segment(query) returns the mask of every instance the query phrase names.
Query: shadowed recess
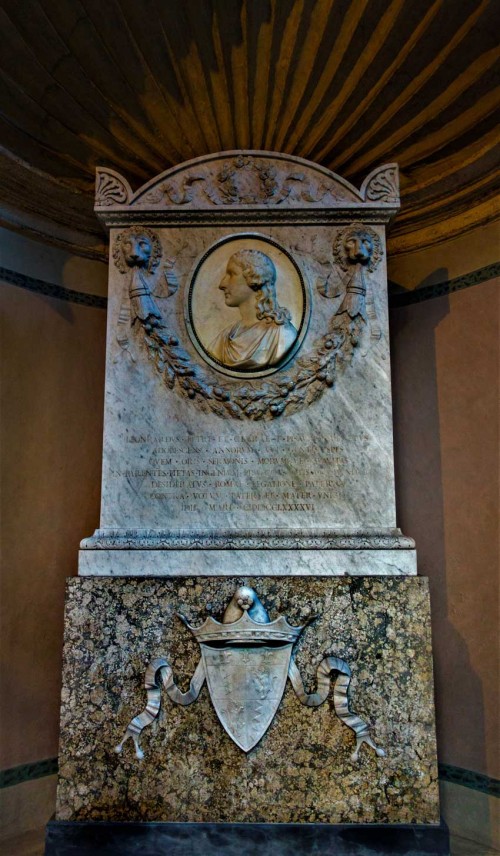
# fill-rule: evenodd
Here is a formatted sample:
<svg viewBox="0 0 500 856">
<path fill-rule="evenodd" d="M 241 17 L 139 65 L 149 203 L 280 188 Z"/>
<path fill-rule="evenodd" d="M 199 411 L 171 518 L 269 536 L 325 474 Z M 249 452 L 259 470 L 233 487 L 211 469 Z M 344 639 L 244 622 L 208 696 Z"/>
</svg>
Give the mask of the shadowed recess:
<svg viewBox="0 0 500 856">
<path fill-rule="evenodd" d="M 0 223 L 89 256 L 104 257 L 106 240 L 92 214 L 95 166 L 108 166 L 123 174 L 135 188 L 172 165 L 215 151 L 243 148 L 276 150 L 317 161 L 358 185 L 381 162 L 400 162 L 403 210 L 391 232 L 389 248 L 393 254 L 422 247 L 480 225 L 497 216 L 498 166 L 499 49 L 495 35 L 500 25 L 500 7 L 491 0 L 313 0 L 147 0 L 107 0 L 4 0 L 0 14 L 3 37 L 0 64 L 1 101 Z"/>
</svg>

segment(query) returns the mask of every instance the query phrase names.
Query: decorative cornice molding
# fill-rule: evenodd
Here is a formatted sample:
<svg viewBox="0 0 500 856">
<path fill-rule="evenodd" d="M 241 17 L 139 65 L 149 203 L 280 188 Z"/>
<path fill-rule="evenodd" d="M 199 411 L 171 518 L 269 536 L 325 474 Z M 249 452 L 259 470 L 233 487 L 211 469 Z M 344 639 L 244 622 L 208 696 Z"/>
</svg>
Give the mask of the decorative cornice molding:
<svg viewBox="0 0 500 856">
<path fill-rule="evenodd" d="M 396 164 L 386 164 L 370 173 L 361 192 L 345 179 L 323 166 L 310 160 L 281 152 L 249 149 L 237 149 L 208 154 L 177 164 L 154 177 L 132 194 L 129 201 L 133 206 L 164 207 L 189 206 L 193 203 L 192 207 L 227 205 L 235 206 L 278 205 L 308 207 L 315 204 L 323 206 L 325 202 L 364 201 L 368 186 L 378 173 L 393 169 L 395 183 L 398 189 L 398 172 Z M 128 187 L 128 183 L 115 171 L 98 168 L 97 173 L 109 172 L 113 181 L 120 180 Z M 96 208 L 100 208 L 99 197 L 96 193 Z"/>
<path fill-rule="evenodd" d="M 359 219 L 373 223 L 388 223 L 399 209 L 399 175 L 397 163 L 380 165 L 368 175 L 360 191 L 339 175 L 311 161 L 278 152 L 242 150 L 216 153 L 191 160 L 165 171 L 152 179 L 133 193 L 126 179 L 113 170 L 99 167 L 96 173 L 95 211 L 100 220 L 108 227 L 121 226 L 129 223 L 151 225 L 204 225 L 214 223 L 228 225 L 269 224 L 300 224 L 341 223 Z"/>
<path fill-rule="evenodd" d="M 398 531 L 351 532 L 294 530 L 283 532 L 260 530 L 236 533 L 232 530 L 215 532 L 173 532 L 154 530 L 106 530 L 96 530 L 93 536 L 84 539 L 80 545 L 83 550 L 250 550 L 284 550 L 301 550 L 305 549 L 318 550 L 415 550 L 415 543 L 413 539 L 403 535 Z"/>
<path fill-rule="evenodd" d="M 340 209 L 329 208 L 291 209 L 256 208 L 238 209 L 233 208 L 225 209 L 220 208 L 199 210 L 185 209 L 177 210 L 167 209 L 149 210 L 137 208 L 113 208 L 99 209 L 99 214 L 107 228 L 118 228 L 131 225 L 143 225 L 153 227 L 209 226 L 238 227 L 277 226 L 298 225 L 316 227 L 321 226 L 346 225 L 354 220 L 361 220 L 366 224 L 388 224 L 397 212 L 398 207 L 386 205 L 383 209 L 378 204 L 368 203 L 351 203 Z"/>
</svg>

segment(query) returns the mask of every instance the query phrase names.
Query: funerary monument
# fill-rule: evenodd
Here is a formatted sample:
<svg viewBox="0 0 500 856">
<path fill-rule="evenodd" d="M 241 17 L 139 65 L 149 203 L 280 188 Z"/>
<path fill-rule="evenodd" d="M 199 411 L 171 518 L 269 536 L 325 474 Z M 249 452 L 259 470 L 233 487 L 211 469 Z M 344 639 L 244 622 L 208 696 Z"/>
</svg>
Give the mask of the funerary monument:
<svg viewBox="0 0 500 856">
<path fill-rule="evenodd" d="M 234 853 L 447 854 L 447 837 L 439 816 L 428 586 L 417 570 L 415 543 L 397 528 L 395 512 L 385 229 L 399 207 L 398 169 L 393 163 L 374 170 L 359 189 L 315 163 L 277 153 L 237 151 L 210 155 L 172 168 L 134 192 L 124 178 L 108 168 L 97 171 L 96 213 L 110 233 L 109 291 L 101 527 L 81 543 L 78 577 L 68 581 L 66 612 L 57 814 L 47 833 L 47 854 L 75 852 L 230 854 Z"/>
</svg>

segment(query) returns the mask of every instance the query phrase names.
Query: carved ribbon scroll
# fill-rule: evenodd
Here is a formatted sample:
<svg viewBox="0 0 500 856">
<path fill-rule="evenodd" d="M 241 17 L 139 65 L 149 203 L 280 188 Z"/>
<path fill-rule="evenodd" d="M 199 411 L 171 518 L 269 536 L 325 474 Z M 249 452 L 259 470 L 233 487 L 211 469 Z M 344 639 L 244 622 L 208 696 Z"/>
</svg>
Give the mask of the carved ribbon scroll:
<svg viewBox="0 0 500 856">
<path fill-rule="evenodd" d="M 344 660 L 334 657 L 326 657 L 319 665 L 317 671 L 317 689 L 315 693 L 309 694 L 305 692 L 303 682 L 298 669 L 292 658 L 290 662 L 289 671 L 289 677 L 297 696 L 302 704 L 309 707 L 317 707 L 324 703 L 330 690 L 330 672 L 339 672 L 334 684 L 334 708 L 337 715 L 344 723 L 356 733 L 356 747 L 350 759 L 357 762 L 361 745 L 365 743 L 372 748 L 379 757 L 385 757 L 385 751 L 377 746 L 370 737 L 368 724 L 356 714 L 349 710 L 348 691 L 351 678 L 351 671 L 348 665 Z"/>
</svg>

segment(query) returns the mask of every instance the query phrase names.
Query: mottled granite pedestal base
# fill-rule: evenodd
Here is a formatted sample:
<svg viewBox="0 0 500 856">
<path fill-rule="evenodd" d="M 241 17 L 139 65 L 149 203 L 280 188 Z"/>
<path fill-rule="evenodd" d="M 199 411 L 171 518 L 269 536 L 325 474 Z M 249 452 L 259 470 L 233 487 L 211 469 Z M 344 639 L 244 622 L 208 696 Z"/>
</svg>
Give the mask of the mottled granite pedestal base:
<svg viewBox="0 0 500 856">
<path fill-rule="evenodd" d="M 57 821 L 122 821 L 208 823 L 439 824 L 439 811 L 428 584 L 423 577 L 239 577 L 79 578 L 69 580 L 66 606 Z M 183 707 L 172 702 L 163 690 L 161 715 L 141 735 L 144 760 L 137 760 L 131 739 L 126 742 L 120 755 L 114 752 L 130 720 L 145 708 L 144 676 L 147 663 L 154 658 L 166 658 L 181 692 L 185 692 L 200 660 L 200 646 L 178 615 L 183 614 L 191 626 L 200 626 L 208 614 L 220 619 L 238 586 L 245 584 L 254 588 L 273 620 L 283 614 L 292 625 L 306 625 L 292 654 L 308 693 L 316 689 L 316 670 L 325 656 L 339 657 L 349 664 L 353 677 L 349 688 L 351 710 L 369 724 L 374 741 L 385 750 L 385 757 L 378 757 L 370 747 L 362 746 L 358 760 L 351 758 L 356 743 L 354 733 L 334 712 L 333 688 L 319 708 L 302 705 L 289 680 L 269 729 L 249 752 L 242 751 L 225 732 L 217 716 L 206 682 L 195 702 Z"/>
<path fill-rule="evenodd" d="M 363 856 L 386 856 L 391 853 L 400 856 L 449 856 L 449 835 L 445 822 L 432 826 L 417 825 L 295 824 L 141 823 L 76 823 L 53 821 L 47 825 L 45 856 L 121 856 L 159 856 L 164 853 L 170 856 L 264 856 Z"/>
</svg>

